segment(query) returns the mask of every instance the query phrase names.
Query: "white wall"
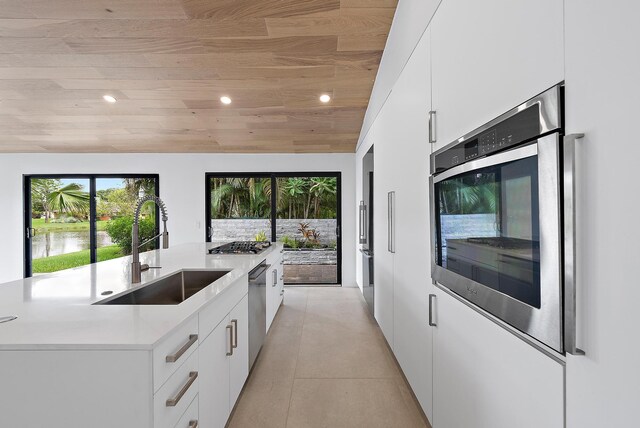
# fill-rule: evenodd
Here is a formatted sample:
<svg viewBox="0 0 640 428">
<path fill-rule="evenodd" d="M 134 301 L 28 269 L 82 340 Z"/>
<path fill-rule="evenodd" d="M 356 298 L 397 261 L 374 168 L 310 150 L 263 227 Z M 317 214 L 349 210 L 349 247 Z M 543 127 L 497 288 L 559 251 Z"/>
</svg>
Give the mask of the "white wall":
<svg viewBox="0 0 640 428">
<path fill-rule="evenodd" d="M 172 245 L 204 240 L 205 210 L 205 172 L 273 172 L 340 171 L 342 175 L 342 226 L 343 248 L 342 283 L 346 286 L 355 286 L 355 271 L 354 267 L 356 234 L 355 225 L 356 214 L 354 168 L 354 154 L 317 154 L 307 155 L 285 154 L 115 154 L 2 154 L 0 158 L 0 200 L 2 204 L 0 211 L 0 222 L 3 226 L 2 243 L 0 247 L 0 283 L 23 277 L 23 203 L 22 186 L 23 174 L 116 173 L 156 173 L 160 175 L 160 193 L 169 210 L 169 227 Z"/>
</svg>

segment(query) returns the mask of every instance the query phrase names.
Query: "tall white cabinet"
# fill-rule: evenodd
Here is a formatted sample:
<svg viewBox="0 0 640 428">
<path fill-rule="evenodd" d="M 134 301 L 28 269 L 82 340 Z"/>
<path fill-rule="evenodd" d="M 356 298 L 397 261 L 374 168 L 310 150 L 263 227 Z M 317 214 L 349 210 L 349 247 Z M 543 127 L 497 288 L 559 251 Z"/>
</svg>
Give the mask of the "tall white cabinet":
<svg viewBox="0 0 640 428">
<path fill-rule="evenodd" d="M 428 169 L 426 165 L 430 149 L 427 142 L 428 114 L 430 108 L 429 35 L 428 30 L 420 40 L 413 54 L 405 67 L 369 135 L 373 137 L 375 146 L 374 167 L 375 208 L 374 212 L 375 266 L 375 316 L 384 334 L 426 414 L 430 418 L 432 411 L 432 330 L 428 325 L 428 312 L 423 309 L 427 306 L 430 284 L 429 280 Z"/>
<path fill-rule="evenodd" d="M 578 286 L 578 345 L 585 350 L 586 356 L 567 356 L 567 428 L 600 427 L 629 427 L 638 425 L 638 404 L 640 400 L 640 345 L 638 338 L 640 289 L 637 278 L 638 254 L 638 206 L 637 185 L 639 148 L 637 142 L 638 97 L 640 93 L 640 56 L 638 52 L 640 4 L 628 1 L 565 0 L 566 26 L 566 128 L 568 133 L 584 133 L 584 138 L 578 142 L 577 182 L 578 238 L 577 282 Z"/>
<path fill-rule="evenodd" d="M 393 284 L 393 311 L 394 331 L 393 348 L 397 359 L 427 415 L 432 415 L 432 330 L 428 325 L 428 312 L 423 309 L 428 306 L 429 283 L 428 279 L 430 274 L 429 260 L 428 185 L 428 168 L 424 167 L 429 155 L 427 117 L 430 109 L 429 34 L 428 29 L 421 39 L 397 82 L 387 103 L 392 111 L 392 133 L 390 140 L 393 152 L 395 204 L 394 216 L 395 224 L 395 244 Z"/>
<path fill-rule="evenodd" d="M 374 315 L 388 343 L 393 349 L 394 325 L 393 303 L 394 295 L 394 253 L 390 251 L 389 231 L 390 225 L 389 208 L 389 196 L 396 188 L 396 171 L 393 160 L 395 152 L 393 145 L 393 136 L 390 132 L 392 120 L 392 110 L 385 104 L 378 117 L 373 129 L 371 129 L 369 135 L 375 142 L 374 169 L 374 246 L 375 250 L 374 259 Z"/>
</svg>

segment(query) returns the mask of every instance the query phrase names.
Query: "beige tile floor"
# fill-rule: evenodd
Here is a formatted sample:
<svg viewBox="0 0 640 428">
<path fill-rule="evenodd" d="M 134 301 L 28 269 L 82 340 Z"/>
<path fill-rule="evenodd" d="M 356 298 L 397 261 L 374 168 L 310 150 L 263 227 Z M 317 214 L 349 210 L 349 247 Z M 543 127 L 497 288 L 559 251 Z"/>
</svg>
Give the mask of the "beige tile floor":
<svg viewBox="0 0 640 428">
<path fill-rule="evenodd" d="M 280 309 L 237 405 L 228 426 L 232 428 L 276 427 L 301 428 L 330 427 L 369 428 L 392 428 L 429 427 L 386 344 L 378 326 L 369 314 L 359 288 L 346 288 L 298 287 L 286 289 L 284 305 Z"/>
</svg>

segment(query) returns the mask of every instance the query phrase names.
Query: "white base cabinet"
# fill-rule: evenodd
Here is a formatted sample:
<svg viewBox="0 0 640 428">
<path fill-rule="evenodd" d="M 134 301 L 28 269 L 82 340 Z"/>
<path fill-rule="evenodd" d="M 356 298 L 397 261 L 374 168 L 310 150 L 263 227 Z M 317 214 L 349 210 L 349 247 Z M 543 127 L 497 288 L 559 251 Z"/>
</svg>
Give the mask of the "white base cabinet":
<svg viewBox="0 0 640 428">
<path fill-rule="evenodd" d="M 266 305 L 266 328 L 268 332 L 271 325 L 283 300 L 284 292 L 284 278 L 283 251 L 274 253 L 267 258 L 267 262 L 270 266 L 267 275 L 266 296 L 267 300 Z"/>
<path fill-rule="evenodd" d="M 151 350 L 33 350 L 0 352 L 0 426 L 28 428 L 111 428 L 116 427 L 177 428 L 223 428 L 248 377 L 248 282 L 246 275 L 184 322 Z"/>
<path fill-rule="evenodd" d="M 199 412 L 200 416 L 200 427 L 223 428 L 248 376 L 248 296 L 245 295 L 238 305 L 227 315 L 201 343 L 199 347 L 200 373 Z"/>
</svg>

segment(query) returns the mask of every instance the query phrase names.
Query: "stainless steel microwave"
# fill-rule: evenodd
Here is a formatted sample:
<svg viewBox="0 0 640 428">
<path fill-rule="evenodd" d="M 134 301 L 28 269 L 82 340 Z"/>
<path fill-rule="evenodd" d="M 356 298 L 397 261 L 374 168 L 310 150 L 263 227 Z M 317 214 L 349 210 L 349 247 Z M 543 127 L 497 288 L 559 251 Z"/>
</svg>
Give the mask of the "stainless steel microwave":
<svg viewBox="0 0 640 428">
<path fill-rule="evenodd" d="M 432 154 L 430 183 L 431 187 L 432 279 L 441 285 L 526 334 L 559 352 L 564 352 L 563 305 L 563 241 L 562 188 L 563 184 L 562 155 L 563 130 L 562 123 L 562 86 L 555 86 Z"/>
</svg>

